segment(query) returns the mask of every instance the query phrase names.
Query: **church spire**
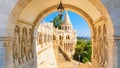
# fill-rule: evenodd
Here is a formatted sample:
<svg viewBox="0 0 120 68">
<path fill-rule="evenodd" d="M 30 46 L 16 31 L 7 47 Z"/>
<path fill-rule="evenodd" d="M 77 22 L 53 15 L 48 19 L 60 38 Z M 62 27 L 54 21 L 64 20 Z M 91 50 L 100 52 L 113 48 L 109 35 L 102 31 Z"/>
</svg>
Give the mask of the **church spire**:
<svg viewBox="0 0 120 68">
<path fill-rule="evenodd" d="M 66 12 L 63 24 L 66 25 L 71 25 L 70 17 L 69 16 L 67 10 Z"/>
<path fill-rule="evenodd" d="M 71 23 L 70 18 L 67 11 L 66 12 L 63 23 L 62 24 L 62 29 L 65 30 L 71 30 L 73 27 Z"/>
</svg>

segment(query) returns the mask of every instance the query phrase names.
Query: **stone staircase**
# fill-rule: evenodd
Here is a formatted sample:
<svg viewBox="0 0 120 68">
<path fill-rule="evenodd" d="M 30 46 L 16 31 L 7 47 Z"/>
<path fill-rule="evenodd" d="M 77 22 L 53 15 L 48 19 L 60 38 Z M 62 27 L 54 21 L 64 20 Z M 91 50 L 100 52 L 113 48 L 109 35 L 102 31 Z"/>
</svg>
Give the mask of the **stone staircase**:
<svg viewBox="0 0 120 68">
<path fill-rule="evenodd" d="M 67 59 L 66 58 L 63 54 L 58 48 L 58 47 L 55 46 L 54 49 L 56 57 L 58 67 L 56 68 L 77 68 L 79 67 L 75 67 L 77 66 L 75 65 L 70 61 Z"/>
<path fill-rule="evenodd" d="M 58 51 L 57 64 L 58 62 L 58 68 L 76 68 L 74 66 L 70 61 L 66 60 L 62 53 Z"/>
</svg>

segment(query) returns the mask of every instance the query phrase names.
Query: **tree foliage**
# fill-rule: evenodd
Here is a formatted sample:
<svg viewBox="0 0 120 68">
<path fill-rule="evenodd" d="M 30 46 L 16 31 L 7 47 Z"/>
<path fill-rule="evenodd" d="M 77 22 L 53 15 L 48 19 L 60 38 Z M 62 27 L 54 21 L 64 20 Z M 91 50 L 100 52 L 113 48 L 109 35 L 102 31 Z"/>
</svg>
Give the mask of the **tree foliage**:
<svg viewBox="0 0 120 68">
<path fill-rule="evenodd" d="M 53 20 L 53 25 L 56 29 L 57 28 L 61 29 L 62 19 L 61 20 L 60 16 L 56 16 Z"/>
<path fill-rule="evenodd" d="M 80 56 L 80 62 L 85 63 L 89 61 L 90 63 L 91 59 L 92 49 L 92 45 L 91 41 L 86 42 L 83 40 L 77 40 L 77 44 L 75 48 L 75 52 L 73 56 L 73 60 L 74 59 L 78 61 L 79 61 L 79 54 Z"/>
</svg>

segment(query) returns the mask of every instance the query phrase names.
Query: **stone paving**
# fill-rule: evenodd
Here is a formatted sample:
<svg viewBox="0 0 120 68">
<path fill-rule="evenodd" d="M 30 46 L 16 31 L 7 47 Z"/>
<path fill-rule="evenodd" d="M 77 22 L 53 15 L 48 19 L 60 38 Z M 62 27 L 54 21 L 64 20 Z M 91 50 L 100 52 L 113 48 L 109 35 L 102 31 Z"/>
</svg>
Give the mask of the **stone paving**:
<svg viewBox="0 0 120 68">
<path fill-rule="evenodd" d="M 60 51 L 57 50 L 59 49 L 55 49 L 56 56 L 58 68 L 78 68 L 78 62 L 77 64 L 73 62 L 66 60 L 63 55 Z"/>
</svg>

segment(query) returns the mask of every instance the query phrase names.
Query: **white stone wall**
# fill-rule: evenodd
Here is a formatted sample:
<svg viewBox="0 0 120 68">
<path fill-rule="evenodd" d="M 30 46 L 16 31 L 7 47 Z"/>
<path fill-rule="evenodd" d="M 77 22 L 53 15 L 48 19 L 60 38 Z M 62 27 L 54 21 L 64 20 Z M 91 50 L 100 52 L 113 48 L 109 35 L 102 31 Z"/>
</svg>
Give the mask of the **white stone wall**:
<svg viewBox="0 0 120 68">
<path fill-rule="evenodd" d="M 37 56 L 36 54 L 37 60 L 37 68 L 53 68 L 57 67 L 57 64 L 54 51 L 53 46 L 53 39 L 50 37 L 53 37 L 53 23 L 49 23 L 43 22 L 45 23 L 41 23 L 38 27 L 38 29 L 36 33 L 37 34 L 36 37 L 36 52 Z M 47 39 L 46 39 L 45 38 L 45 34 L 46 36 Z M 42 44 L 40 43 L 42 40 Z M 45 39 L 46 41 L 45 43 Z"/>
</svg>

